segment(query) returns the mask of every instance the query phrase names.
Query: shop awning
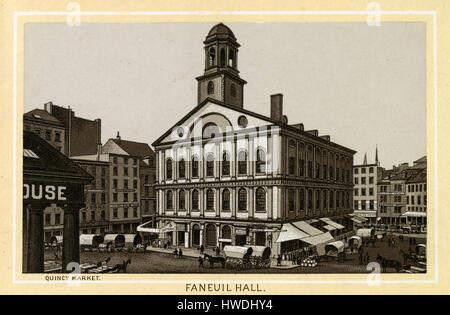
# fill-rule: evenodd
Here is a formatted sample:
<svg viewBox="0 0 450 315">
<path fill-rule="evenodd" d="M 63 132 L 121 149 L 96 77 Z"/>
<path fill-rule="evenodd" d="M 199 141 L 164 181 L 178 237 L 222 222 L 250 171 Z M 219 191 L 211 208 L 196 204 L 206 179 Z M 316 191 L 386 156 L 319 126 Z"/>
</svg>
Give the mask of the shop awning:
<svg viewBox="0 0 450 315">
<path fill-rule="evenodd" d="M 276 241 L 278 243 L 284 242 L 292 240 L 297 240 L 302 239 L 306 237 L 309 237 L 309 235 L 298 229 L 288 222 L 287 224 L 283 224 L 282 229 L 278 238 Z"/>
<path fill-rule="evenodd" d="M 304 242 L 305 242 L 312 245 L 317 245 L 329 242 L 330 241 L 334 240 L 334 239 L 328 231 L 327 233 L 323 233 L 315 236 L 307 237 L 300 240 Z"/>
<path fill-rule="evenodd" d="M 326 223 L 327 224 L 335 228 L 336 229 L 344 229 L 344 225 L 343 227 L 342 225 L 338 223 L 333 221 L 330 219 L 326 217 L 322 218 L 320 218 L 321 221 Z"/>
<path fill-rule="evenodd" d="M 366 220 L 367 222 L 367 219 L 356 215 L 351 215 L 353 216 L 349 216 L 350 220 L 351 220 L 356 223 L 359 224 L 363 224 Z"/>
<path fill-rule="evenodd" d="M 160 233 L 160 229 L 156 228 L 151 228 L 146 226 L 153 224 L 152 223 L 152 221 L 148 221 L 150 222 L 147 222 L 138 226 L 137 229 L 138 232 L 155 233 Z"/>
<path fill-rule="evenodd" d="M 304 221 L 298 221 L 292 223 L 294 226 L 302 231 L 308 235 L 306 236 L 314 236 L 318 235 L 323 234 L 323 232 L 307 223 Z"/>
<path fill-rule="evenodd" d="M 404 217 L 427 217 L 426 212 L 416 212 L 408 211 L 406 212 L 400 216 Z"/>
<path fill-rule="evenodd" d="M 354 213 L 359 216 L 361 217 L 368 218 L 375 218 L 377 213 L 377 211 L 373 210 L 356 210 Z"/>
<path fill-rule="evenodd" d="M 325 225 L 324 228 L 329 231 L 333 231 L 337 229 L 336 228 L 330 225 Z"/>
</svg>

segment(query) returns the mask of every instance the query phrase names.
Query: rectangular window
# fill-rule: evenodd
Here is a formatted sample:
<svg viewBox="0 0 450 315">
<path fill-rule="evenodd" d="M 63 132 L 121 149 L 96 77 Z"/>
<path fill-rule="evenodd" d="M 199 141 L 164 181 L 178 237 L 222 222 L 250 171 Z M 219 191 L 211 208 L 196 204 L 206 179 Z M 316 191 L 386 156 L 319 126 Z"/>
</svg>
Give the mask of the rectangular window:
<svg viewBox="0 0 450 315">
<path fill-rule="evenodd" d="M 128 193 L 124 193 L 123 197 L 123 201 L 126 202 L 128 202 Z"/>
<path fill-rule="evenodd" d="M 45 138 L 47 141 L 51 141 L 51 130 L 46 130 L 45 133 Z"/>
<path fill-rule="evenodd" d="M 113 210 L 113 218 L 116 219 L 118 218 L 118 210 L 119 209 L 115 208 Z"/>
<path fill-rule="evenodd" d="M 128 208 L 124 208 L 123 211 L 123 216 L 124 218 L 128 218 Z"/>
<path fill-rule="evenodd" d="M 362 196 L 366 196 L 366 189 L 364 188 L 361 189 L 361 194 Z"/>
<path fill-rule="evenodd" d="M 133 168 L 133 176 L 136 177 L 138 176 L 138 169 L 137 168 Z"/>
<path fill-rule="evenodd" d="M 129 175 L 128 171 L 128 167 L 124 167 L 124 176 L 128 176 Z"/>
<path fill-rule="evenodd" d="M 113 179 L 113 188 L 116 189 L 118 188 L 118 180 L 117 179 Z"/>
<path fill-rule="evenodd" d="M 289 163 L 288 167 L 289 175 L 295 175 L 295 157 L 289 157 L 289 162 L 287 163 Z"/>
<path fill-rule="evenodd" d="M 117 193 L 113 193 L 113 202 L 117 202 L 118 200 L 118 194 Z"/>
<path fill-rule="evenodd" d="M 299 176 L 304 177 L 305 175 L 305 167 L 304 163 L 305 163 L 304 159 L 300 159 L 299 162 Z"/>
<path fill-rule="evenodd" d="M 359 178 L 356 177 L 354 180 L 356 186 L 357 185 L 359 184 Z"/>
<path fill-rule="evenodd" d="M 133 217 L 137 218 L 138 216 L 138 210 L 135 206 L 135 208 L 133 208 Z"/>
<path fill-rule="evenodd" d="M 370 177 L 369 178 L 369 184 L 374 184 L 374 177 L 372 176 Z"/>
<path fill-rule="evenodd" d="M 128 189 L 128 181 L 126 178 L 124 181 L 124 189 Z"/>
<path fill-rule="evenodd" d="M 113 169 L 113 176 L 118 176 L 118 169 L 119 168 L 115 167 Z"/>
<path fill-rule="evenodd" d="M 364 185 L 366 184 L 366 177 L 362 177 L 361 180 L 361 184 Z"/>
<path fill-rule="evenodd" d="M 45 214 L 45 225 L 50 225 L 51 223 L 51 214 Z"/>
<path fill-rule="evenodd" d="M 356 188 L 354 190 L 354 196 L 358 196 L 359 194 L 359 190 L 360 189 Z"/>
<path fill-rule="evenodd" d="M 373 188 L 369 188 L 369 196 L 373 196 L 374 194 L 374 189 Z"/>
<path fill-rule="evenodd" d="M 55 142 L 61 142 L 61 133 L 59 132 L 55 132 Z"/>
<path fill-rule="evenodd" d="M 61 222 L 61 214 L 55 214 L 55 224 L 61 224 L 64 222 Z"/>
</svg>

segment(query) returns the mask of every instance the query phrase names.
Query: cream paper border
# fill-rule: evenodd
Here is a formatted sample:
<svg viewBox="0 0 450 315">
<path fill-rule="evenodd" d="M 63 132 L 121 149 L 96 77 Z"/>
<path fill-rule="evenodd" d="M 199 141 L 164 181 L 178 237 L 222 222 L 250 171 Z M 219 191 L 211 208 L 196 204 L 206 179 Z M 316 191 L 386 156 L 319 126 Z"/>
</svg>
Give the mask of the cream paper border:
<svg viewBox="0 0 450 315">
<path fill-rule="evenodd" d="M 381 22 L 425 22 L 427 26 L 426 72 L 428 183 L 428 192 L 435 198 L 429 198 L 428 215 L 429 226 L 428 239 L 429 270 L 427 274 L 417 274 L 381 275 L 379 279 L 355 274 L 180 274 L 137 274 L 101 275 L 101 280 L 94 282 L 47 282 L 44 275 L 21 275 L 21 223 L 21 196 L 22 156 L 20 150 L 22 143 L 22 130 L 24 71 L 24 24 L 31 22 L 66 22 L 70 13 L 67 9 L 68 1 L 50 1 L 38 4 L 30 4 L 23 1 L 1 1 L 2 9 L 2 57 L 3 69 L 1 73 L 2 117 L 0 142 L 2 150 L 0 169 L 1 201 L 3 211 L 0 226 L 2 231 L 0 275 L 2 280 L 2 289 L 9 293 L 15 292 L 28 293 L 101 293 L 198 294 L 186 291 L 185 283 L 236 283 L 259 284 L 262 292 L 217 292 L 230 294 L 355 293 L 441 293 L 449 291 L 447 256 L 449 252 L 448 223 L 448 214 L 440 209 L 446 209 L 448 196 L 442 193 L 448 190 L 448 172 L 443 163 L 449 155 L 445 127 L 448 107 L 443 105 L 449 98 L 448 88 L 437 88 L 448 82 L 446 57 L 449 51 L 449 35 L 443 32 L 449 29 L 449 12 L 444 10 L 445 0 L 429 1 L 427 5 L 418 1 L 397 1 L 395 5 L 388 1 L 377 1 L 381 9 Z M 273 1 L 247 1 L 243 4 L 236 1 L 173 1 L 168 4 L 161 1 L 129 1 L 126 5 L 118 1 L 92 1 L 77 1 L 81 9 L 81 22 L 120 23 L 185 22 L 340 22 L 366 22 L 368 17 L 374 11 L 367 11 L 369 1 L 285 1 L 282 6 Z M 447 189 L 437 187 L 442 181 Z"/>
</svg>

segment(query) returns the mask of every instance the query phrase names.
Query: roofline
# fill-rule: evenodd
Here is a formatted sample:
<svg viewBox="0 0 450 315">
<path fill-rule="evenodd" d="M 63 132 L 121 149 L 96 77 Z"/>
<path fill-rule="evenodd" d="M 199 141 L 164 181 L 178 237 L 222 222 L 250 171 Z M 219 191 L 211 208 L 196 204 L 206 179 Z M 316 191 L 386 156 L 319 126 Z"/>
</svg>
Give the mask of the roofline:
<svg viewBox="0 0 450 315">
<path fill-rule="evenodd" d="M 287 124 L 284 124 L 266 116 L 257 113 L 241 108 L 239 108 L 211 98 L 207 98 L 199 104 L 174 125 L 160 137 L 151 144 L 155 149 L 160 143 L 160 141 L 169 135 L 174 127 L 181 125 L 190 116 L 206 104 L 210 102 L 215 104 L 221 106 L 261 119 L 280 127 L 296 133 L 299 133 L 305 136 L 323 143 L 338 147 L 339 148 L 353 154 L 358 152 L 338 144 L 331 141 L 327 141 L 319 136 L 315 136 L 305 131 L 300 130 Z"/>
</svg>

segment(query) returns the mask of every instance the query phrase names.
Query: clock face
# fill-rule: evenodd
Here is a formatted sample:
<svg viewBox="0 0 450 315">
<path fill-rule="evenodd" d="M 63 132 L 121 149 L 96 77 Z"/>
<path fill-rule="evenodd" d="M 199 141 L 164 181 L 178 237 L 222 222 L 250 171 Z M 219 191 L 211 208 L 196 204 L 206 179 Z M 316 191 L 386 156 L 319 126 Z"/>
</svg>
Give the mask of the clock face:
<svg viewBox="0 0 450 315">
<path fill-rule="evenodd" d="M 244 116 L 240 116 L 238 119 L 238 125 L 242 128 L 246 128 L 248 124 L 248 121 L 246 117 Z"/>
</svg>

